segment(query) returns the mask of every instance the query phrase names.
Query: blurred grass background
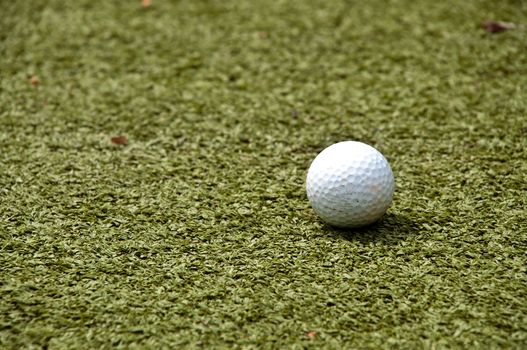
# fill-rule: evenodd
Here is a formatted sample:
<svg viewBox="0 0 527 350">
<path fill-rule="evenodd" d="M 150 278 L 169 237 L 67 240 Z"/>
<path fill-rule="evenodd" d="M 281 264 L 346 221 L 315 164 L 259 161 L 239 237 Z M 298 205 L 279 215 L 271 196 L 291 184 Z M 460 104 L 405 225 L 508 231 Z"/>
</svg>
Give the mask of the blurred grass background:
<svg viewBox="0 0 527 350">
<path fill-rule="evenodd" d="M 525 27 L 491 35 L 480 26 L 488 18 L 527 25 L 527 1 L 348 1 L 340 0 L 242 1 L 154 1 L 146 8 L 137 1 L 79 0 L 0 1 L 0 325 L 0 347 L 8 349 L 117 348 L 328 348 L 524 348 L 527 343 L 527 183 L 527 64 Z M 309 162 L 326 146 L 345 139 L 361 140 L 378 148 L 390 160 L 398 187 L 386 218 L 370 228 L 337 232 L 321 223 L 310 208 L 303 188 Z M 127 145 L 112 144 L 111 136 L 126 135 Z"/>
</svg>

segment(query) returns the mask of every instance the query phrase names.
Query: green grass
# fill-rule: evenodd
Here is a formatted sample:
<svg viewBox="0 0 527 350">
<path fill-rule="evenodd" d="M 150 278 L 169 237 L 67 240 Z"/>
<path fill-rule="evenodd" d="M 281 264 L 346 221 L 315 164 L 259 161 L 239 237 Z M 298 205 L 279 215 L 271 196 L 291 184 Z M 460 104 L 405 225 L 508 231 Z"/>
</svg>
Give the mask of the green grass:
<svg viewBox="0 0 527 350">
<path fill-rule="evenodd" d="M 452 348 L 521 349 L 527 344 L 527 28 L 496 34 L 486 33 L 479 24 L 487 18 L 527 24 L 527 1 L 341 1 L 337 0 L 251 1 L 155 1 L 145 10 L 135 1 L 84 0 L 80 1 L 38 0 L 30 1 L 2 1 L 0 27 L 0 347 L 4 349 L 217 348 L 252 349 Z M 332 143 L 348 139 L 359 140 L 376 146 L 391 162 L 397 185 L 393 204 L 384 220 L 371 227 L 353 231 L 336 231 L 320 222 L 308 204 L 304 187 L 307 168 L 318 152 Z M 127 135 L 128 145 L 111 144 L 111 136 Z M 41 83 L 33 87 L 28 78 L 37 75 Z"/>
</svg>

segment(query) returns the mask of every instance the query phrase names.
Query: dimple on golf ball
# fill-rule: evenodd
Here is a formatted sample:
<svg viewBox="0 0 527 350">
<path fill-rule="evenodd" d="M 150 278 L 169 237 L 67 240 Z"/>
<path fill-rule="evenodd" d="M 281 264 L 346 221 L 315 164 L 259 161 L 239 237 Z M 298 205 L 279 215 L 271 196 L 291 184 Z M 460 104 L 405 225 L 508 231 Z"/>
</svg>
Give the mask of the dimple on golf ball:
<svg viewBox="0 0 527 350">
<path fill-rule="evenodd" d="M 309 168 L 306 182 L 307 196 L 314 210 L 322 220 L 333 226 L 345 228 L 350 228 L 363 226 L 373 223 L 382 217 L 391 204 L 394 188 L 394 177 L 389 164 L 385 157 L 373 147 L 363 143 L 354 141 L 345 141 L 331 145 L 318 154 Z"/>
</svg>

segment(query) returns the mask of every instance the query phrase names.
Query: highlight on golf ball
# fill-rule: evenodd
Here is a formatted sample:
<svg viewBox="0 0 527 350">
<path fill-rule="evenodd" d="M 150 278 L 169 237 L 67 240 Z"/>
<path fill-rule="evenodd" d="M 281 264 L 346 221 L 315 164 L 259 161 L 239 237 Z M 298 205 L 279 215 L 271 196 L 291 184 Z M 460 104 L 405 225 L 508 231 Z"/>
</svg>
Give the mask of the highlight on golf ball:
<svg viewBox="0 0 527 350">
<path fill-rule="evenodd" d="M 382 217 L 391 203 L 394 190 L 394 177 L 390 165 L 384 156 L 372 146 L 356 141 L 344 141 L 332 145 L 323 150 L 312 162 L 308 171 L 306 183 L 307 196 L 314 210 L 322 220 L 333 226 L 344 228 L 351 228 L 363 226 L 373 223 Z"/>
</svg>

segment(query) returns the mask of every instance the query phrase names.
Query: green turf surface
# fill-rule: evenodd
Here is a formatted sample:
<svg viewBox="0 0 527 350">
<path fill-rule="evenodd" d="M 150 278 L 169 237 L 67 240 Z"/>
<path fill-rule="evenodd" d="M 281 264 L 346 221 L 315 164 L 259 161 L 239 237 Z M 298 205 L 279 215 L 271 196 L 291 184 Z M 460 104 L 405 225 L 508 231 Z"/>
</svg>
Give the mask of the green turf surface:
<svg viewBox="0 0 527 350">
<path fill-rule="evenodd" d="M 340 1 L 336 0 L 284 1 L 154 1 L 150 8 L 141 8 L 139 1 L 1 1 L 0 38 L 0 343 L 1 349 L 220 348 L 254 349 L 427 348 L 526 348 L 527 338 L 527 28 L 496 34 L 486 33 L 479 24 L 487 18 L 527 24 L 527 1 Z M 332 143 L 348 139 L 359 140 L 376 146 L 391 162 L 397 186 L 393 204 L 384 220 L 370 228 L 351 231 L 336 231 L 321 223 L 309 206 L 304 189 L 306 170 L 317 153 Z M 115 135 L 127 135 L 128 145 L 115 145 L 109 140 Z M 30 84 L 30 76 L 37 76 L 40 83 Z"/>
</svg>

